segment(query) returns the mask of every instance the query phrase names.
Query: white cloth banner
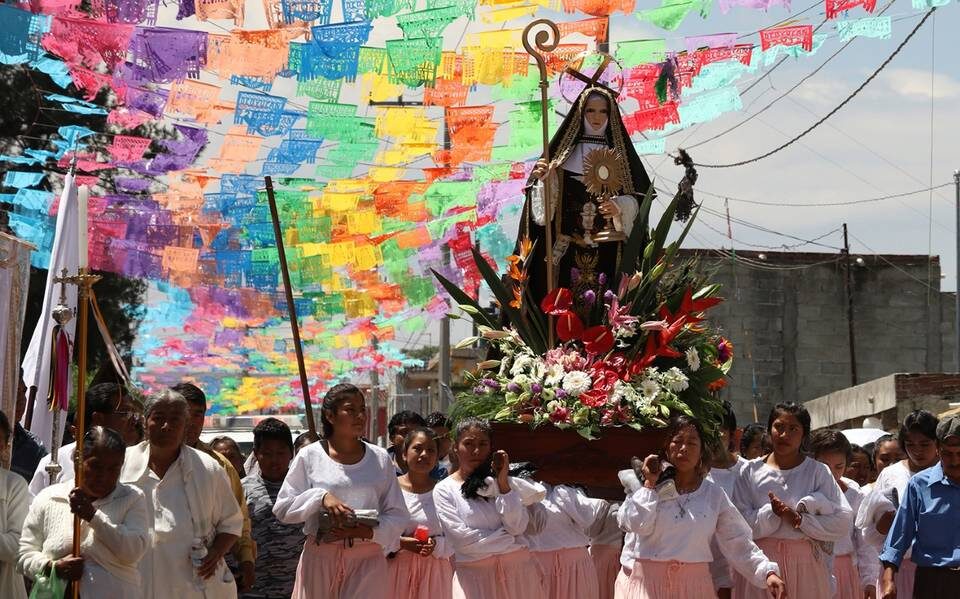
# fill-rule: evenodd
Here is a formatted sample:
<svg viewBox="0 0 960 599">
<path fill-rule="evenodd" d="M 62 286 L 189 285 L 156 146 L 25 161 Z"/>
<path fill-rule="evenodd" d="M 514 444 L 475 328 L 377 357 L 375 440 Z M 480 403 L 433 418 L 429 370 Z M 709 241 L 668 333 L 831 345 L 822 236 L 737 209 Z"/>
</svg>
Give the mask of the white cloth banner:
<svg viewBox="0 0 960 599">
<path fill-rule="evenodd" d="M 59 301 L 60 287 L 53 281 L 66 269 L 68 276 L 77 274 L 79 266 L 78 243 L 79 243 L 77 190 L 72 171 L 65 178 L 63 191 L 60 198 L 50 264 L 48 272 L 41 315 L 33 334 L 23 363 L 24 381 L 27 387 L 37 387 L 35 404 L 29 429 L 49 448 L 54 447 L 52 443 L 52 415 L 47 404 L 50 379 L 52 334 L 55 323 L 52 317 L 52 311 Z M 77 289 L 76 285 L 66 284 L 67 306 L 76 313 L 77 301 Z M 65 328 L 71 341 L 75 340 L 76 318 L 72 318 Z M 66 418 L 61 418 L 57 434 L 61 439 Z M 73 380 L 69 384 L 72 391 Z"/>
<path fill-rule="evenodd" d="M 29 286 L 30 256 L 34 246 L 13 236 L 0 232 L 0 345 L 0 407 L 10 421 L 14 422 L 15 408 L 19 377 L 19 360 L 23 323 Z M 9 467 L 9 455 L 3 455 L 0 459 L 5 467 Z"/>
</svg>

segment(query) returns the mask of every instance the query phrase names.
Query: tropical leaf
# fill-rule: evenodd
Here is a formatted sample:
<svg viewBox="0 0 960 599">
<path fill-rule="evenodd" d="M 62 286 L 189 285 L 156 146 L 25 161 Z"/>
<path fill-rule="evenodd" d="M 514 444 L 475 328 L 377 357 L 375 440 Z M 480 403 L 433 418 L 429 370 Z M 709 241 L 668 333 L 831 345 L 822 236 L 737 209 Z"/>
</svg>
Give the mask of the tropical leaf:
<svg viewBox="0 0 960 599">
<path fill-rule="evenodd" d="M 470 306 L 474 311 L 468 311 L 474 321 L 481 325 L 485 325 L 494 328 L 499 328 L 498 324 L 494 322 L 479 304 L 479 303 L 464 292 L 456 285 L 435 270 L 431 269 L 434 275 L 454 301 L 463 306 Z"/>
<path fill-rule="evenodd" d="M 538 355 L 546 352 L 546 342 L 543 336 L 534 333 L 526 324 L 518 310 L 509 305 L 513 298 L 511 291 L 506 288 L 498 275 L 475 247 L 470 249 L 477 267 L 492 292 L 500 304 L 502 309 L 508 316 L 511 323 L 525 343 Z"/>
<path fill-rule="evenodd" d="M 648 227 L 649 214 L 654 196 L 653 189 L 653 183 L 647 191 L 639 208 L 637 219 L 629 238 L 622 248 L 620 267 L 620 272 L 631 276 L 637 269 L 640 252 L 648 236 Z"/>
</svg>

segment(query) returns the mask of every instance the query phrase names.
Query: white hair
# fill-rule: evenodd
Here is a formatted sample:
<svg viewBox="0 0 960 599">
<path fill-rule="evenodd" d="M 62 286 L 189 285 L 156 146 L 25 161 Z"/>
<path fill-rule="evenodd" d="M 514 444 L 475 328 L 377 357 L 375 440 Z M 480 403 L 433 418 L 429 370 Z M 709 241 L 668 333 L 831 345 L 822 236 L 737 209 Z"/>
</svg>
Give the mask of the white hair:
<svg viewBox="0 0 960 599">
<path fill-rule="evenodd" d="M 186 399 L 179 393 L 170 389 L 164 389 L 164 390 L 148 395 L 144 403 L 145 404 L 144 417 L 149 418 L 151 414 L 157 407 L 170 405 L 176 406 L 182 409 L 184 417 L 189 416 L 189 405 Z"/>
</svg>

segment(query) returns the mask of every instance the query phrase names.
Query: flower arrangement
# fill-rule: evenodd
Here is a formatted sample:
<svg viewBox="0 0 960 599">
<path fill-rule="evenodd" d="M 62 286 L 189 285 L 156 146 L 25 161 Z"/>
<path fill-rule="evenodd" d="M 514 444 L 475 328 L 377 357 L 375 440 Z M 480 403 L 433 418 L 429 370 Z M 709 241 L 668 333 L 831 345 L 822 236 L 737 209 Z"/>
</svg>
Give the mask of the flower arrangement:
<svg viewBox="0 0 960 599">
<path fill-rule="evenodd" d="M 640 207 L 639 222 L 622 250 L 621 267 L 610 282 L 601 272 L 598 287 L 585 290 L 577 298 L 569 288 L 558 287 L 533 306 L 527 284 L 531 243 L 522 239 L 517 253 L 508 259 L 507 283 L 503 281 L 477 251 L 473 251 L 477 266 L 499 302 L 509 325 L 496 322 L 453 283 L 434 273 L 460 307 L 475 320 L 479 335 L 462 340 L 461 347 L 486 339 L 496 357 L 479 363 L 477 371 L 467 376 L 471 389 L 459 395 L 453 409 L 454 418 L 470 415 L 505 421 L 571 428 L 591 440 L 607 426 L 628 426 L 638 430 L 665 426 L 671 414 L 683 413 L 698 417 L 708 430 L 715 429 L 721 409 L 716 392 L 723 387 L 733 360 L 733 344 L 707 325 L 703 313 L 720 302 L 718 285 L 710 284 L 692 262 L 674 266 L 673 260 L 696 214 L 675 242 L 665 243 L 677 204 L 676 197 L 653 230 L 646 229 L 652 197 L 649 192 Z"/>
</svg>

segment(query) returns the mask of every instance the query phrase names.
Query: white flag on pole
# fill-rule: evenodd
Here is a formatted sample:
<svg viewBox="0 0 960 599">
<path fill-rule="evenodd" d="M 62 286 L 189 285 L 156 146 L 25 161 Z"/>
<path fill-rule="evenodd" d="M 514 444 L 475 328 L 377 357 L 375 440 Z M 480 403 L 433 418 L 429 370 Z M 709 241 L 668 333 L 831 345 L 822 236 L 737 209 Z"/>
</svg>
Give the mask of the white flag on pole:
<svg viewBox="0 0 960 599">
<path fill-rule="evenodd" d="M 31 338 L 26 355 L 22 364 L 26 387 L 37 387 L 35 404 L 29 429 L 42 440 L 47 448 L 52 447 L 52 415 L 46 400 L 49 395 L 53 328 L 56 324 L 52 317 L 52 311 L 59 299 L 60 286 L 53 281 L 66 269 L 68 276 L 77 274 L 79 262 L 78 245 L 78 215 L 77 192 L 72 169 L 64 178 L 64 188 L 59 202 L 56 226 L 41 315 Z M 76 313 L 77 301 L 77 286 L 66 284 L 67 306 Z M 72 318 L 65 328 L 71 341 L 75 340 L 76 318 Z M 66 417 L 60 418 L 60 427 L 56 434 L 61 438 Z M 68 387 L 74 388 L 72 379 Z"/>
</svg>

